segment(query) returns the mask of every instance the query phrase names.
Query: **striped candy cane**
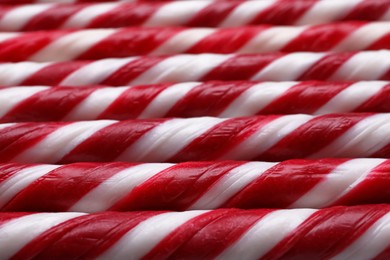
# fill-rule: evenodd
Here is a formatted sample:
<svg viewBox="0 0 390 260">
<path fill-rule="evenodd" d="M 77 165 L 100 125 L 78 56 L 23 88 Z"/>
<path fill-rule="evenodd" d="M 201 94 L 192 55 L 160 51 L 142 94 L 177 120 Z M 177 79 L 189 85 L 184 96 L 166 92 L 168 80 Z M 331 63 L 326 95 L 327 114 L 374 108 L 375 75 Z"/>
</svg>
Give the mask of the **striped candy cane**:
<svg viewBox="0 0 390 260">
<path fill-rule="evenodd" d="M 390 21 L 390 4 L 388 0 L 345 0 L 341 1 L 335 0 L 326 1 L 288 0 L 281 1 L 275 0 L 247 1 L 211 1 L 199 0 L 197 1 L 180 1 L 152 3 L 145 1 L 138 1 L 138 3 L 123 3 L 118 2 L 91 4 L 50 4 L 28 5 L 9 7 L 4 6 L 0 7 L 0 30 L 7 31 L 26 31 L 48 29 L 71 28 L 110 28 L 128 26 L 185 26 L 208 27 L 231 27 L 262 24 L 293 25 L 328 23 L 337 21 L 360 20 L 374 21 L 379 20 Z M 22 3 L 32 2 L 32 0 L 0 0 L 0 3 Z M 61 0 L 61 3 L 65 2 L 70 3 L 87 1 L 67 0 Z M 59 2 L 60 0 L 52 0 L 51 2 Z M 48 3 L 51 0 L 43 0 Z"/>
<path fill-rule="evenodd" d="M 221 162 L 191 162 L 175 164 L 160 163 L 148 164 L 108 163 L 79 163 L 63 165 L 0 164 L 0 211 L 25 211 L 45 212 L 66 211 L 87 212 L 153 210 L 200 210 L 222 208 L 320 208 L 338 205 L 353 205 L 383 203 L 390 203 L 388 188 L 390 184 L 390 160 L 380 159 L 324 159 L 320 160 L 291 160 L 278 163 L 225 161 Z"/>
<path fill-rule="evenodd" d="M 75 31 L 53 31 L 21 33 L 0 33 L 0 61 L 61 61 L 77 59 L 86 60 L 91 60 L 114 57 L 125 57 L 137 55 L 161 55 L 187 53 L 197 54 L 202 53 L 260 53 L 310 51 L 314 52 L 329 51 L 339 52 L 348 51 L 390 49 L 390 22 L 376 22 L 372 23 L 360 22 L 348 22 L 344 23 L 299 27 L 265 26 L 221 29 L 201 28 L 191 29 L 177 28 L 133 28 L 111 29 L 99 29 Z"/>
<path fill-rule="evenodd" d="M 289 259 L 294 258 L 331 259 L 388 259 L 390 255 L 390 217 L 388 205 L 371 205 L 373 206 L 339 207 L 316 210 L 312 209 L 270 210 L 265 209 L 245 211 L 234 209 L 207 211 L 161 212 L 154 211 L 123 213 L 116 212 L 95 214 L 73 213 L 0 213 L 0 258 L 5 259 L 11 258 L 18 259 L 34 258 L 41 259 L 54 259 L 58 257 L 100 259 L 181 259 L 185 258 L 208 259 Z"/>
<path fill-rule="evenodd" d="M 161 56 L 143 56 L 120 59 L 104 59 L 96 61 L 81 61 L 50 63 L 34 63 L 30 62 L 10 63 L 0 63 L 0 85 L 95 85 L 102 84 L 107 85 L 150 84 L 168 82 L 206 81 L 213 80 L 262 80 L 277 81 L 300 80 L 322 80 L 333 81 L 390 79 L 390 50 L 348 53 L 318 53 L 300 52 L 287 54 L 279 53 L 250 55 L 238 54 L 221 55 L 213 54 Z"/>
<path fill-rule="evenodd" d="M 238 82 L 195 82 L 172 84 L 146 85 L 127 87 L 60 87 L 34 86 L 6 88 L 0 89 L 0 122 L 41 121 L 73 121 L 103 119 L 114 119 L 119 120 L 141 118 L 179 117 L 196 117 L 203 116 L 230 117 L 272 114 L 322 114 L 348 112 L 390 112 L 390 108 L 388 104 L 390 92 L 390 83 L 386 81 L 373 81 L 341 83 L 317 82 L 313 81 L 303 82 L 264 82 L 258 83 L 246 81 Z"/>
<path fill-rule="evenodd" d="M 390 158 L 390 114 L 333 114 L 321 116 L 300 115 L 264 116 L 226 119 L 205 117 L 186 119 L 160 119 L 117 121 L 112 120 L 84 121 L 69 123 L 18 123 L 0 124 L 0 162 L 19 162 L 66 163 L 82 161 L 129 161 L 152 162 L 175 162 L 205 160 L 265 160 L 278 161 L 295 158 L 351 157 L 349 158 L 375 157 Z"/>
</svg>

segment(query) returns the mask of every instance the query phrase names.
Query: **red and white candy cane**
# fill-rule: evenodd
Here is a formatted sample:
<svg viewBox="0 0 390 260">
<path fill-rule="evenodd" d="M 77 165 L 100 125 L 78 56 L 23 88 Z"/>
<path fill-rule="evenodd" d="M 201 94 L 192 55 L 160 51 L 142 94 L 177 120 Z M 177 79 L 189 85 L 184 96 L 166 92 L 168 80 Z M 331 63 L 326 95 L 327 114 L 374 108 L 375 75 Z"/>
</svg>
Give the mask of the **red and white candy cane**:
<svg viewBox="0 0 390 260">
<path fill-rule="evenodd" d="M 0 213 L 0 258 L 5 259 L 25 259 L 29 258 L 46 259 L 55 259 L 59 257 L 73 258 L 105 259 L 271 259 L 388 259 L 390 255 L 390 207 L 386 205 L 366 205 L 368 206 L 336 207 L 318 210 L 311 209 L 272 210 L 268 209 L 251 210 L 223 209 L 225 210 L 170 212 L 158 211 L 130 212 L 126 213 L 110 212 L 93 214 L 77 213 Z"/>
<path fill-rule="evenodd" d="M 0 162 L 51 163 L 66 163 L 82 161 L 110 161 L 171 162 L 219 160 L 253 160 L 278 161 L 295 158 L 349 157 L 354 158 L 369 157 L 390 158 L 390 114 L 361 114 L 332 114 L 321 116 L 312 116 L 303 114 L 282 116 L 281 115 L 249 117 L 228 119 L 205 117 L 185 119 L 158 119 L 121 121 L 107 120 L 71 122 L 33 123 L 16 123 L 0 124 Z"/>
<path fill-rule="evenodd" d="M 265 26 L 215 29 L 211 28 L 138 28 L 104 29 L 97 29 L 74 31 L 52 31 L 20 33 L 0 33 L 0 61 L 61 61 L 78 59 L 83 60 L 91 60 L 115 57 L 125 57 L 137 55 L 161 55 L 187 53 L 197 54 L 202 53 L 263 53 L 309 51 L 313 52 L 332 51 L 336 52 L 347 51 L 390 49 L 390 22 L 347 22 L 343 23 L 300 27 L 276 26 Z"/>
<path fill-rule="evenodd" d="M 352 205 L 390 203 L 390 196 L 388 190 L 390 183 L 390 160 L 380 159 L 336 159 L 304 160 L 300 159 L 277 163 L 224 161 L 220 162 L 190 162 L 175 164 L 160 163 L 148 164 L 106 163 L 79 163 L 63 165 L 0 164 L 0 211 L 47 212 L 67 211 L 86 212 L 154 210 L 200 210 L 220 208 L 242 208 L 246 209 L 263 208 L 320 208 L 338 205 Z"/>
<path fill-rule="evenodd" d="M 194 81 L 227 80 L 266 80 L 273 81 L 306 80 L 349 81 L 357 80 L 390 80 L 390 51 L 386 50 L 348 53 L 314 53 L 308 52 L 260 54 L 203 54 L 193 55 L 187 54 L 168 56 L 140 56 L 118 59 L 104 59 L 96 61 L 78 61 L 42 63 L 25 62 L 15 63 L 0 63 L 0 85 L 63 85 L 74 86 L 103 84 L 112 86 L 162 83 L 167 82 L 174 83 Z"/>
<path fill-rule="evenodd" d="M 263 24 L 292 25 L 314 24 L 353 20 L 373 21 L 377 20 L 390 21 L 390 4 L 388 0 L 377 0 L 309 1 L 305 0 L 283 1 L 272 0 L 250 1 L 209 1 L 199 0 L 197 1 L 177 1 L 165 3 L 141 3 L 122 3 L 74 4 L 61 4 L 55 5 L 49 4 L 0 7 L 0 30 L 7 31 L 24 31 L 69 28 L 109 28 L 129 26 L 185 26 L 208 27 L 232 27 Z M 9 0 L 0 0 L 1 4 Z M 14 4 L 17 0 L 11 0 Z"/>
<path fill-rule="evenodd" d="M 339 83 L 310 81 L 306 82 L 259 82 L 241 81 L 239 82 L 193 82 L 172 84 L 145 85 L 129 87 L 61 87 L 35 86 L 4 88 L 0 89 L 0 122 L 41 121 L 73 121 L 103 119 L 113 119 L 120 120 L 138 118 L 186 117 L 212 116 L 221 117 L 230 117 L 275 114 L 320 114 L 350 112 L 390 112 L 389 102 L 390 90 L 390 83 L 386 81 L 367 81 Z"/>
</svg>

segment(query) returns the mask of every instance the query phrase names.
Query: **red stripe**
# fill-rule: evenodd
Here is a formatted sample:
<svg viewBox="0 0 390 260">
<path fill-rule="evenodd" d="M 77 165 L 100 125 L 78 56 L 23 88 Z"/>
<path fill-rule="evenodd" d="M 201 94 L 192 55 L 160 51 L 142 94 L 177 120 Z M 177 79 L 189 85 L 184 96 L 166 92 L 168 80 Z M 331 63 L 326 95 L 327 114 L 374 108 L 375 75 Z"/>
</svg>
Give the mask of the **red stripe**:
<svg viewBox="0 0 390 260">
<path fill-rule="evenodd" d="M 174 162 L 179 162 L 201 160 L 214 160 L 229 152 L 229 151 L 249 137 L 260 128 L 278 117 L 279 116 L 268 116 L 266 117 L 256 117 L 238 118 L 230 119 L 216 125 L 198 137 L 167 161 Z"/>
<path fill-rule="evenodd" d="M 242 47 L 257 35 L 268 28 L 264 26 L 262 27 L 233 28 L 217 29 L 215 32 L 207 36 L 193 46 L 189 49 L 184 52 L 188 53 L 202 53 L 206 52 L 211 53 L 218 53 L 227 54 L 238 51 Z"/>
<path fill-rule="evenodd" d="M 368 23 L 362 22 L 351 22 L 347 23 L 342 23 L 330 24 L 311 26 L 306 29 L 285 46 L 280 50 L 284 52 L 305 51 L 309 51 L 316 52 L 327 51 L 331 50 L 344 39 L 351 35 L 354 31 L 367 24 Z"/>
<path fill-rule="evenodd" d="M 304 74 L 300 76 L 297 80 L 313 80 L 311 79 L 318 80 L 326 80 L 330 78 L 340 67 L 342 65 L 356 53 L 334 53 L 332 54 L 328 54 L 313 65 L 308 69 L 306 70 Z"/>
<path fill-rule="evenodd" d="M 287 25 L 294 24 L 300 17 L 311 9 L 318 1 L 316 0 L 295 1 L 287 0 L 280 0 L 270 6 L 264 10 L 253 19 L 249 24 L 270 24 Z"/>
<path fill-rule="evenodd" d="M 58 88 L 52 88 L 39 92 L 17 104 L 14 108 L 1 118 L 1 122 L 19 122 L 23 121 L 27 122 L 38 121 L 59 121 L 64 117 L 75 107 L 98 88 L 81 88 L 75 89 L 71 87 L 60 87 Z"/>
<path fill-rule="evenodd" d="M 77 163 L 70 165 L 66 165 L 51 171 L 38 179 L 25 188 L 7 203 L 1 210 L 8 211 L 20 211 L 43 212 L 55 212 L 68 211 L 73 205 L 94 188 L 118 172 L 132 165 L 130 164 L 113 163 L 107 164 Z"/>
<path fill-rule="evenodd" d="M 0 162 L 7 162 L 11 160 L 16 156 L 20 154 L 24 151 L 36 144 L 48 135 L 66 124 L 62 123 L 39 124 L 31 123 L 21 123 L 8 127 L 4 128 L 0 130 Z"/>
<path fill-rule="evenodd" d="M 169 259 L 174 252 L 179 249 L 183 242 L 189 240 L 200 230 L 204 229 L 208 225 L 219 219 L 224 216 L 229 214 L 233 214 L 238 210 L 234 209 L 226 209 L 224 210 L 220 210 L 207 212 L 203 214 L 188 221 L 182 225 L 177 228 L 172 232 L 168 235 L 147 254 L 142 258 L 143 260 L 156 259 Z M 184 258 L 188 259 L 189 255 Z"/>
<path fill-rule="evenodd" d="M 274 54 L 250 55 L 237 55 L 233 56 L 229 59 L 216 67 L 207 74 L 200 79 L 201 81 L 218 80 L 222 80 L 226 81 L 231 80 L 246 80 L 252 78 L 256 74 L 262 69 L 277 59 L 285 55 L 283 54 L 278 54 L 272 53 Z"/>
<path fill-rule="evenodd" d="M 176 251 L 170 255 L 170 259 L 189 259 L 193 258 L 200 259 L 211 259 L 217 256 L 236 241 L 258 221 L 270 212 L 270 210 L 254 211 L 247 210 L 249 211 L 238 211 L 233 214 L 228 213 L 222 216 L 210 223 L 195 234 L 187 241 L 180 241 L 180 247 L 176 249 Z M 192 223 L 190 222 L 186 224 Z"/>
<path fill-rule="evenodd" d="M 165 119 L 155 119 L 151 120 L 137 120 L 121 121 L 103 128 L 95 133 L 77 146 L 60 160 L 60 163 L 68 163 L 82 161 L 96 161 L 105 162 L 114 160 L 132 144 L 140 138 L 144 134 L 165 121 Z"/>
<path fill-rule="evenodd" d="M 7 224 L 7 222 L 26 216 L 30 215 L 30 213 L 11 212 L 10 212 L 1 212 L 0 215 L 0 229 L 1 227 L 1 226 Z"/>
<path fill-rule="evenodd" d="M 354 111 L 359 112 L 390 112 L 390 101 L 389 103 L 390 97 L 390 84 L 388 84 L 380 90 L 380 91 L 370 98 L 365 102 L 355 109 Z"/>
<path fill-rule="evenodd" d="M 335 205 L 358 205 L 371 204 L 388 203 L 390 200 L 390 192 L 388 188 L 390 184 L 390 180 L 389 176 L 390 170 L 390 161 L 385 161 L 385 162 L 376 167 L 356 186 L 350 190 L 343 196 L 332 204 Z"/>
<path fill-rule="evenodd" d="M 91 5 L 82 5 L 62 4 L 60 5 L 56 5 L 34 16 L 28 22 L 21 30 L 22 31 L 48 30 L 61 28 L 64 22 L 72 16 L 76 14 L 83 9 Z"/>
<path fill-rule="evenodd" d="M 232 102 L 245 91 L 254 85 L 256 83 L 250 82 L 206 82 L 194 88 L 178 101 L 169 111 L 166 116 L 169 117 L 186 117 L 209 116 L 217 116 Z"/>
<path fill-rule="evenodd" d="M 305 160 L 291 160 L 279 163 L 265 172 L 259 177 L 220 207 L 249 209 L 252 208 L 285 208 L 289 206 L 310 190 L 320 182 L 339 165 L 347 160 L 345 159 L 324 159 L 315 161 Z"/>
<path fill-rule="evenodd" d="M 232 169 L 242 164 L 242 162 L 230 162 L 214 163 L 190 162 L 173 166 L 154 176 L 136 187 L 126 196 L 108 210 L 117 211 L 150 210 L 185 210 L 207 191 L 211 186 Z"/>
<path fill-rule="evenodd" d="M 161 84 L 159 85 L 151 85 L 131 87 L 120 95 L 101 115 L 97 118 L 102 119 L 106 118 L 110 119 L 123 120 L 127 119 L 138 118 L 144 109 L 163 91 L 171 85 L 167 84 Z"/>
<path fill-rule="evenodd" d="M 196 13 L 196 15 L 189 20 L 186 24 L 187 26 L 206 27 L 216 27 L 241 3 L 237 1 L 233 2 L 228 1 L 224 2 L 221 1 L 217 3 L 211 3 Z"/>
<path fill-rule="evenodd" d="M 9 164 L 0 164 L 0 186 L 10 178 L 22 170 L 34 165 L 24 165 L 12 163 L 7 163 Z"/>
<path fill-rule="evenodd" d="M 390 33 L 388 33 L 376 41 L 366 48 L 368 50 L 377 50 L 386 49 L 390 49 Z"/>
<path fill-rule="evenodd" d="M 121 3 L 118 7 L 113 9 L 98 16 L 89 23 L 86 27 L 93 28 L 110 28 L 121 27 L 142 25 L 145 22 L 158 10 L 165 4 L 163 3 Z"/>
<path fill-rule="evenodd" d="M 82 60 L 94 60 L 111 57 L 125 57 L 137 55 L 144 55 L 148 54 L 182 31 L 180 28 L 127 28 L 123 29 L 120 29 L 116 32 L 103 39 L 76 58 Z"/>
<path fill-rule="evenodd" d="M 22 82 L 20 85 L 57 85 L 64 79 L 71 74 L 84 66 L 88 65 L 91 61 L 78 61 L 74 62 L 60 62 L 51 64 L 46 66 L 42 69 L 33 74 Z"/>
<path fill-rule="evenodd" d="M 128 85 L 133 80 L 154 66 L 166 59 L 166 57 L 145 57 L 141 57 L 134 60 L 123 66 L 112 74 L 101 83 L 107 85 L 119 86 L 124 85 Z"/>
<path fill-rule="evenodd" d="M 290 133 L 272 147 L 256 158 L 256 160 L 279 161 L 294 158 L 305 158 L 327 146 L 337 139 L 357 123 L 369 116 L 369 114 L 350 114 L 346 116 L 338 114 L 331 114 L 313 118 Z"/>
<path fill-rule="evenodd" d="M 328 102 L 339 93 L 350 85 L 352 83 L 334 83 L 330 82 L 308 81 L 299 83 L 291 88 L 290 88 L 280 96 L 258 112 L 258 114 L 294 114 L 305 113 L 309 114 L 313 113 Z"/>
<path fill-rule="evenodd" d="M 134 213 L 104 213 L 81 216 L 64 222 L 48 230 L 38 236 L 15 254 L 12 259 L 27 259 L 31 258 L 40 259 L 66 259 L 87 258 L 91 259 L 97 257 L 115 243 L 127 232 L 143 221 L 155 215 L 157 215 L 161 212 L 136 212 Z"/>
<path fill-rule="evenodd" d="M 28 60 L 32 56 L 51 43 L 56 40 L 67 35 L 70 32 L 64 31 L 54 31 L 49 33 L 45 32 L 24 33 L 17 36 L 4 41 L 0 42 L 0 61 L 10 61 L 15 62 Z"/>
<path fill-rule="evenodd" d="M 329 208 L 321 210 L 314 214 L 277 245 L 267 254 L 262 258 L 267 259 L 328 259 L 338 254 L 358 238 L 380 218 L 389 211 L 382 205 L 374 206 L 340 207 Z"/>
<path fill-rule="evenodd" d="M 390 68 L 383 74 L 384 75 L 380 77 L 379 80 L 384 80 L 389 81 L 390 79 Z"/>
<path fill-rule="evenodd" d="M 344 17 L 343 16 L 343 20 L 370 20 L 374 21 L 377 20 L 383 16 L 390 8 L 390 2 L 387 0 L 365 0 L 361 2 L 351 11 L 351 12 Z"/>
<path fill-rule="evenodd" d="M 9 6 L 3 5 L 5 6 L 0 6 L 0 19 L 3 19 L 5 15 L 6 15 L 10 12 L 14 10 L 14 9 L 18 7 L 16 6 Z M 10 31 L 6 29 L 6 26 L 0 26 L 0 30 L 1 29 L 5 31 Z M 0 0 L 0 4 L 4 4 L 1 2 L 4 0 Z"/>
</svg>

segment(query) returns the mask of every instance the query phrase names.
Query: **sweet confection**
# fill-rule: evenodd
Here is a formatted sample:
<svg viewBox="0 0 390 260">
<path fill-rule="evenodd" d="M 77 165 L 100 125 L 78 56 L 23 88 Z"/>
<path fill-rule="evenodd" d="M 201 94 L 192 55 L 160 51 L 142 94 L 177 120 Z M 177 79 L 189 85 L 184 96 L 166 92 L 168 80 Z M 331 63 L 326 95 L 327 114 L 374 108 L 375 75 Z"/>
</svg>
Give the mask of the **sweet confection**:
<svg viewBox="0 0 390 260">
<path fill-rule="evenodd" d="M 244 211 L 232 209 L 209 211 L 164 212 L 158 211 L 132 212 L 125 213 L 111 212 L 94 214 L 76 213 L 0 213 L 0 258 L 5 259 L 12 257 L 16 259 L 36 258 L 41 259 L 69 258 L 108 259 L 182 259 L 190 258 L 203 259 L 332 259 L 388 259 L 390 255 L 389 251 L 390 239 L 390 209 L 388 205 L 372 205 L 372 206 L 338 207 L 317 210 L 309 209 L 275 210 L 264 209 Z"/>
<path fill-rule="evenodd" d="M 208 117 L 201 117 L 186 119 L 157 119 L 118 121 L 112 120 L 84 121 L 65 123 L 61 122 L 41 123 L 16 123 L 0 124 L 0 162 L 53 163 L 64 163 L 84 161 L 172 162 L 218 160 L 228 159 L 235 160 L 256 160 L 277 161 L 295 158 L 306 158 L 345 157 L 356 158 L 367 157 L 390 158 L 390 114 L 360 114 L 332 114 L 321 116 L 313 116 L 301 114 L 248 117 L 227 119 Z"/>
<path fill-rule="evenodd" d="M 331 50 L 335 52 L 369 50 L 390 49 L 390 22 L 348 22 L 344 23 L 299 27 L 295 26 L 264 26 L 216 29 L 212 28 L 139 28 L 99 29 L 68 31 L 44 31 L 21 33 L 0 33 L 0 61 L 61 61 L 77 59 L 90 60 L 117 57 L 125 57 L 137 55 L 161 55 L 187 53 L 249 53 L 296 52 L 301 51 L 322 52 Z"/>
<path fill-rule="evenodd" d="M 0 30 L 9 31 L 69 28 L 108 28 L 128 26 L 186 26 L 209 27 L 233 27 L 258 24 L 297 25 L 327 23 L 338 21 L 375 20 L 390 21 L 390 4 L 388 0 L 333 0 L 329 1 L 287 0 L 219 1 L 197 0 L 175 1 L 169 2 L 165 1 L 145 0 L 108 1 L 105 3 L 65 5 L 63 3 L 104 2 L 100 0 L 0 0 L 0 4 L 43 3 L 43 2 L 62 3 L 56 5 L 47 4 L 0 7 Z"/>
<path fill-rule="evenodd" d="M 219 162 L 189 162 L 176 164 L 160 163 L 147 164 L 111 163 L 78 163 L 63 165 L 0 164 L 0 211 L 60 212 L 64 211 L 87 212 L 114 211 L 159 210 L 189 210 L 227 208 L 242 208 L 246 209 L 265 208 L 322 208 L 338 205 L 353 205 L 381 203 L 390 203 L 390 196 L 388 190 L 390 183 L 390 161 L 383 159 L 332 159 L 310 160 L 296 159 L 278 163 L 225 161 Z"/>
<path fill-rule="evenodd" d="M 118 120 L 138 118 L 183 117 L 215 116 L 222 117 L 230 117 L 272 114 L 292 114 L 296 113 L 315 114 L 322 114 L 348 112 L 390 112 L 388 97 L 390 93 L 390 83 L 386 81 L 368 81 L 336 83 L 315 81 L 299 82 L 253 82 L 245 81 L 229 82 L 191 82 L 172 84 L 145 85 L 129 87 L 53 87 L 35 86 L 4 88 L 0 89 L 0 122 L 37 121 L 70 121 L 104 119 L 114 119 Z"/>
<path fill-rule="evenodd" d="M 95 61 L 80 61 L 37 63 L 30 62 L 8 63 L 0 63 L 0 85 L 95 85 L 99 84 L 115 86 L 133 84 L 149 84 L 169 82 L 207 81 L 212 80 L 265 80 L 274 81 L 307 80 L 347 81 L 358 80 L 390 80 L 390 51 L 386 50 L 372 51 L 345 53 L 321 53 L 306 52 L 258 54 L 201 54 L 193 55 L 187 54 L 167 56 L 137 56 L 119 59 L 103 59 Z"/>
</svg>

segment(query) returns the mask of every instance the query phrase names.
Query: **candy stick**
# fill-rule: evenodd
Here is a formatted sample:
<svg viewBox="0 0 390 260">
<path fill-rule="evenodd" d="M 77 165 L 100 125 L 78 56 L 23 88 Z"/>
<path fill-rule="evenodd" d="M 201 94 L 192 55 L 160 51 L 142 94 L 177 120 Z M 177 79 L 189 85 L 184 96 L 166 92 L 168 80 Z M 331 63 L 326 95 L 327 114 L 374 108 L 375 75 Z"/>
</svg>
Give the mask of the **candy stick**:
<svg viewBox="0 0 390 260">
<path fill-rule="evenodd" d="M 388 97 L 390 93 L 390 83 L 386 81 L 376 81 L 336 83 L 312 81 L 304 82 L 260 82 L 242 81 L 238 82 L 195 82 L 172 84 L 144 85 L 129 87 L 85 87 L 33 86 L 6 88 L 0 89 L 0 122 L 41 121 L 73 121 L 103 119 L 113 119 L 118 120 L 142 118 L 179 117 L 197 117 L 202 116 L 231 117 L 276 114 L 322 114 L 348 112 L 390 112 L 388 104 Z"/>
<path fill-rule="evenodd" d="M 41 259 L 53 259 L 59 257 L 101 259 L 178 259 L 188 258 L 205 259 L 288 259 L 292 258 L 329 259 L 385 259 L 389 258 L 390 234 L 390 209 L 388 205 L 371 205 L 373 206 L 336 207 L 319 210 L 309 209 L 275 210 L 262 209 L 245 211 L 234 209 L 207 211 L 164 212 L 153 211 L 124 213 L 112 212 L 94 214 L 72 213 L 4 213 L 0 214 L 0 258 L 5 259 L 12 257 L 16 259 L 36 258 Z"/>
</svg>

